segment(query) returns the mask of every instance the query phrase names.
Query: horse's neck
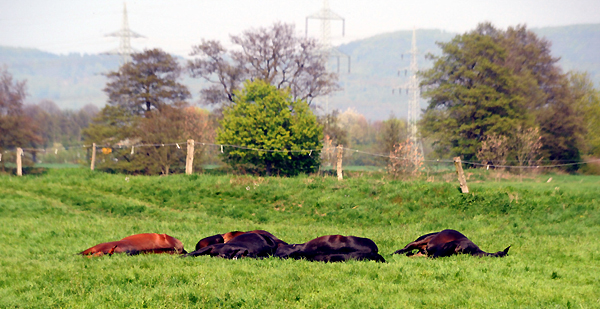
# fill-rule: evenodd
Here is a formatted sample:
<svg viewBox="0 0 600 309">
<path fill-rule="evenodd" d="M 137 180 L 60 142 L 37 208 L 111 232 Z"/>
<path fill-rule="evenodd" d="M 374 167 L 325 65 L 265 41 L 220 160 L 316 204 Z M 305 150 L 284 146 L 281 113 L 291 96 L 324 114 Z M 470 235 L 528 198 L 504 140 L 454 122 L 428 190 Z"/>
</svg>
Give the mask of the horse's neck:
<svg viewBox="0 0 600 309">
<path fill-rule="evenodd" d="M 485 252 L 479 248 L 479 247 L 469 240 L 468 240 L 461 243 L 461 252 L 467 254 L 469 254 L 475 256 L 486 256 L 490 255 L 489 253 Z"/>
</svg>

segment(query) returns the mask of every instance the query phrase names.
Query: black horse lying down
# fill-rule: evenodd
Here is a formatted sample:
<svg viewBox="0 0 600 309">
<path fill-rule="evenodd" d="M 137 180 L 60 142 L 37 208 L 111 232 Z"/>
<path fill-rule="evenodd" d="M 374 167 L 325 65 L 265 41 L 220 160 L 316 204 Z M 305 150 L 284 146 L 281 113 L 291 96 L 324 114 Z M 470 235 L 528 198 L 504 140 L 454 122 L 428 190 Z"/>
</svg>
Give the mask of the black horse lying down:
<svg viewBox="0 0 600 309">
<path fill-rule="evenodd" d="M 195 250 L 201 249 L 210 245 L 221 243 L 228 243 L 236 237 L 246 233 L 251 233 L 260 234 L 268 236 L 278 244 L 283 244 L 287 245 L 287 243 L 281 240 L 272 234 L 266 231 L 262 230 L 255 230 L 251 231 L 244 232 L 240 231 L 234 231 L 228 232 L 224 234 L 219 234 L 207 237 L 200 240 L 196 245 Z"/>
<path fill-rule="evenodd" d="M 316 261 L 333 262 L 344 261 L 352 259 L 357 260 L 372 260 L 380 262 L 385 262 L 384 258 L 378 254 L 378 247 L 371 239 L 352 236 L 332 235 L 327 235 L 312 240 L 303 244 L 280 245 L 275 253 L 276 257 L 284 258 L 303 259 L 311 261 Z"/>
<path fill-rule="evenodd" d="M 506 256 L 509 250 L 510 246 L 505 249 L 505 250 L 494 253 L 488 253 L 483 251 L 469 239 L 458 231 L 448 229 L 440 232 L 427 234 L 420 237 L 414 241 L 406 245 L 403 249 L 398 250 L 393 254 L 406 254 L 408 256 L 414 255 L 413 250 L 418 250 L 417 255 L 426 255 L 434 258 L 448 256 L 456 254 L 469 254 L 475 256 L 487 256 L 502 257 Z"/>
<path fill-rule="evenodd" d="M 189 253 L 183 256 L 192 256 L 209 255 L 215 257 L 220 257 L 230 259 L 235 259 L 244 257 L 261 258 L 269 256 L 273 254 L 277 248 L 277 243 L 270 236 L 256 233 L 244 233 L 225 243 L 220 243 L 212 244 L 195 251 Z"/>
</svg>

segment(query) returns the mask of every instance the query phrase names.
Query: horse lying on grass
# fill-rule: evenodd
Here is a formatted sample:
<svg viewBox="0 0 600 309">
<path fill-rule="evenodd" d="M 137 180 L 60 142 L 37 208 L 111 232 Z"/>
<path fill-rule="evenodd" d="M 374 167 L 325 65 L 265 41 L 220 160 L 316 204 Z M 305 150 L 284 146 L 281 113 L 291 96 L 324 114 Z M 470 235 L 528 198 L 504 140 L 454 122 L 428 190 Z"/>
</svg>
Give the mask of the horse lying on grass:
<svg viewBox="0 0 600 309">
<path fill-rule="evenodd" d="M 408 244 L 403 248 L 393 253 L 394 254 L 405 254 L 409 256 L 415 255 L 416 256 L 425 255 L 429 256 L 433 258 L 449 256 L 456 254 L 469 254 L 475 256 L 486 256 L 503 257 L 507 255 L 510 248 L 510 246 L 503 250 L 495 253 L 487 253 L 482 250 L 464 235 L 455 230 L 446 229 L 442 231 L 421 236 L 414 241 Z M 414 250 L 418 250 L 416 255 L 412 251 Z"/>
<path fill-rule="evenodd" d="M 272 255 L 278 247 L 278 243 L 267 231 L 267 234 L 251 232 L 247 232 L 235 236 L 224 243 L 212 243 L 197 250 L 184 255 L 185 257 L 192 256 L 209 255 L 213 257 L 219 257 L 229 259 L 236 259 L 245 257 L 254 258 L 263 258 Z M 213 236 L 218 240 L 225 237 L 220 238 Z"/>
<path fill-rule="evenodd" d="M 187 253 L 184 249 L 182 242 L 175 238 L 166 234 L 148 233 L 143 233 L 129 236 L 117 241 L 102 243 L 80 252 L 79 254 L 84 255 L 101 256 L 106 254 L 111 255 L 114 253 L 126 253 L 130 255 L 134 255 L 142 253 L 159 253 L 182 254 Z"/>
<path fill-rule="evenodd" d="M 325 235 L 317 238 L 303 244 L 282 245 L 278 247 L 275 256 L 281 258 L 305 259 L 311 261 L 337 262 L 349 260 L 373 260 L 379 262 L 385 262 L 384 258 L 378 254 L 378 247 L 371 239 L 353 236 L 331 235 Z"/>
<path fill-rule="evenodd" d="M 196 245 L 195 250 L 199 250 L 210 245 L 227 243 L 236 237 L 241 235 L 245 233 L 252 233 L 265 235 L 269 237 L 278 244 L 283 244 L 287 245 L 287 243 L 279 239 L 272 234 L 266 231 L 262 230 L 254 230 L 246 232 L 236 231 L 228 232 L 224 234 L 219 234 L 207 237 L 200 240 Z"/>
</svg>

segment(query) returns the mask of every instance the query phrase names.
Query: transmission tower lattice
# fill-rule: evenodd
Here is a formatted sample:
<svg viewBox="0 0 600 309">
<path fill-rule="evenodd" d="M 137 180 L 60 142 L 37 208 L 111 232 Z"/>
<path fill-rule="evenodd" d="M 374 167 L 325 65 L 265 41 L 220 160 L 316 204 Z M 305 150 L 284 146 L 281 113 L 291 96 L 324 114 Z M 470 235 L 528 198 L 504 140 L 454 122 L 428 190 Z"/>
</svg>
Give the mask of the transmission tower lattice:
<svg viewBox="0 0 600 309">
<path fill-rule="evenodd" d="M 397 88 L 400 95 L 405 88 L 409 98 L 408 111 L 407 118 L 409 139 L 414 143 L 417 143 L 418 133 L 417 125 L 420 94 L 419 79 L 417 75 L 418 71 L 418 65 L 417 60 L 419 52 L 416 43 L 416 29 L 413 29 L 411 49 L 408 53 L 411 55 L 410 67 L 403 69 L 406 74 L 410 72 L 409 81 L 402 86 L 392 89 L 392 94 Z M 397 74 L 400 75 L 400 70 Z"/>
<path fill-rule="evenodd" d="M 131 31 L 129 27 L 127 13 L 126 5 L 124 2 L 123 13 L 123 17 L 121 29 L 115 32 L 109 33 L 104 36 L 111 37 L 119 37 L 120 41 L 119 48 L 115 50 L 107 52 L 107 54 L 117 55 L 121 55 L 121 65 L 126 63 L 130 61 L 133 50 L 131 46 L 131 38 L 145 38 L 145 37 L 135 32 Z"/>
<path fill-rule="evenodd" d="M 411 74 L 408 86 L 409 91 L 410 95 L 408 107 L 408 114 L 409 136 L 415 146 L 417 143 L 417 134 L 418 136 L 417 127 L 418 113 L 420 94 L 419 80 L 417 76 L 418 71 L 418 67 L 417 60 L 418 50 L 416 44 L 416 31 L 413 27 L 412 43 L 410 52 L 411 56 L 411 61 L 410 65 L 409 70 Z"/>
<path fill-rule="evenodd" d="M 305 35 L 308 36 L 308 19 L 319 19 L 321 22 L 321 36 L 320 41 L 321 47 L 321 51 L 325 58 L 335 57 L 337 60 L 337 71 L 340 72 L 340 58 L 345 57 L 348 59 L 348 73 L 350 73 L 350 56 L 341 52 L 332 46 L 331 29 L 331 20 L 338 20 L 342 21 L 342 35 L 345 35 L 345 19 L 332 11 L 329 7 L 329 0 L 323 0 L 323 6 L 320 11 L 306 17 L 305 30 Z M 324 97 L 325 103 L 325 113 L 327 114 L 329 110 L 329 94 Z"/>
<path fill-rule="evenodd" d="M 422 145 L 418 139 L 418 131 L 417 124 L 419 113 L 418 115 L 420 104 L 420 92 L 419 79 L 417 74 L 418 72 L 418 65 L 417 60 L 419 52 L 416 43 L 416 29 L 413 28 L 411 48 L 409 52 L 411 59 L 410 66 L 405 70 L 405 74 L 410 72 L 409 81 L 404 86 L 398 87 L 398 90 L 401 95 L 403 89 L 406 89 L 407 94 L 409 94 L 408 114 L 407 120 L 408 126 L 408 137 L 411 142 L 413 151 L 411 151 L 409 156 L 415 167 L 417 168 L 423 157 Z M 392 88 L 392 93 L 395 91 Z M 400 76 L 400 71 L 398 73 Z"/>
</svg>

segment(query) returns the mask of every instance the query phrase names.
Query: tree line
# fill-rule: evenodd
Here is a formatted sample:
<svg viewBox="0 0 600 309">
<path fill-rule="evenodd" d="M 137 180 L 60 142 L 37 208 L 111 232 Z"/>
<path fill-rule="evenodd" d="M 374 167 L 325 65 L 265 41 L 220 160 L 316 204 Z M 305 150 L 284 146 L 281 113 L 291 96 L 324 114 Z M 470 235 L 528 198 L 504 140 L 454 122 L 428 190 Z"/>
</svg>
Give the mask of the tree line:
<svg viewBox="0 0 600 309">
<path fill-rule="evenodd" d="M 539 145 L 529 157 L 528 165 L 542 159 L 558 163 L 580 162 L 585 155 L 600 155 L 598 139 L 600 108 L 600 95 L 586 74 L 572 72 L 563 72 L 557 63 L 559 59 L 552 56 L 550 42 L 536 35 L 524 26 L 508 27 L 507 31 L 498 29 L 489 23 L 482 23 L 473 31 L 455 37 L 451 42 L 438 43 L 443 53 L 439 56 L 430 56 L 434 62 L 434 67 L 421 73 L 424 90 L 423 96 L 430 100 L 420 123 L 423 137 L 431 143 L 437 155 L 461 155 L 467 160 L 481 160 L 498 164 L 512 158 L 524 164 L 522 152 L 526 146 Z M 567 169 L 576 170 L 579 165 L 570 165 Z"/>
<path fill-rule="evenodd" d="M 25 164 L 32 165 L 41 149 L 53 147 L 54 144 L 69 145 L 79 144 L 83 139 L 82 133 L 83 129 L 88 127 L 92 119 L 99 110 L 91 104 L 78 111 L 59 109 L 55 103 L 49 100 L 44 100 L 36 104 L 24 104 L 27 93 L 26 81 L 14 81 L 12 76 L 6 67 L 1 67 L 0 72 L 0 156 L 0 170 L 5 171 L 7 162 L 14 162 L 14 147 L 30 148 L 31 157 L 26 157 Z"/>
<path fill-rule="evenodd" d="M 396 153 L 407 142 L 406 121 L 394 117 L 382 122 L 370 122 L 354 111 L 337 111 L 317 117 L 314 99 L 340 90 L 336 74 L 328 71 L 326 54 L 314 39 L 297 36 L 292 25 L 277 23 L 268 28 L 251 29 L 231 37 L 232 50 L 226 49 L 221 42 L 205 40 L 191 49 L 194 59 L 183 65 L 170 55 L 159 49 L 151 49 L 132 55 L 132 60 L 106 75 L 107 105 L 99 111 L 87 107 L 78 112 L 60 111 L 49 101 L 24 108 L 25 82 L 13 82 L 7 70 L 3 71 L 2 105 L 0 110 L 2 134 L 0 147 L 46 146 L 50 143 L 93 142 L 104 145 L 97 168 L 107 171 L 148 174 L 167 174 L 178 171 L 185 163 L 185 152 L 172 147 L 162 147 L 161 143 L 191 139 L 204 142 L 241 146 L 222 150 L 219 157 L 235 170 L 268 175 L 291 175 L 314 172 L 322 165 L 332 164 L 333 156 L 330 150 L 339 145 L 387 155 Z M 535 164 L 543 160 L 555 162 L 576 162 L 587 156 L 600 156 L 599 125 L 600 95 L 586 74 L 563 72 L 550 52 L 550 43 L 522 26 L 500 30 L 485 22 L 472 31 L 455 37 L 452 41 L 438 44 L 442 50 L 441 56 L 428 56 L 435 61 L 431 69 L 421 72 L 423 96 L 430 100 L 419 125 L 427 157 L 443 158 L 459 155 L 468 160 L 478 160 L 498 165 L 514 159 L 521 164 Z M 209 86 L 201 90 L 201 102 L 212 110 L 194 107 L 190 101 L 191 94 L 180 78 L 185 74 L 208 81 Z M 386 163 L 378 158 L 353 156 L 352 162 L 372 165 Z M 197 158 L 201 158 L 209 149 L 198 144 L 195 148 Z M 149 145 L 132 151 L 131 145 Z M 195 159 L 196 170 L 204 162 Z"/>
</svg>

